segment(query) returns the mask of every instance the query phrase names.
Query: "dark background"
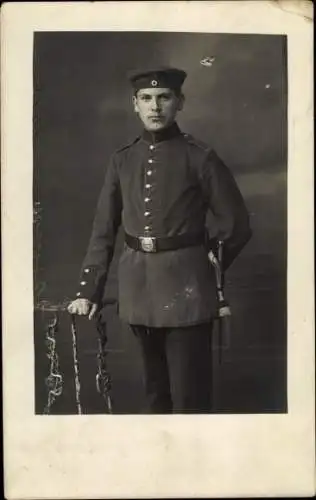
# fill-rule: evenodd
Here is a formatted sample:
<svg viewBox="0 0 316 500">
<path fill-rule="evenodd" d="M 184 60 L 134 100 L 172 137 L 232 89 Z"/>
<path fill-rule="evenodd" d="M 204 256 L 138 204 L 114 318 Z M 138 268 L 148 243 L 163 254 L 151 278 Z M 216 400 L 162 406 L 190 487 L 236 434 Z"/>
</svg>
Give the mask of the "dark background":
<svg viewBox="0 0 316 500">
<path fill-rule="evenodd" d="M 214 412 L 243 413 L 286 412 L 287 408 L 286 371 L 286 343 L 287 109 L 286 36 L 250 35 L 125 32 L 37 32 L 34 39 L 34 202 L 37 214 L 34 245 L 35 267 L 35 305 L 41 300 L 58 303 L 73 296 L 89 237 L 96 204 L 109 156 L 117 148 L 136 137 L 141 129 L 131 105 L 131 90 L 125 76 L 128 70 L 150 65 L 167 64 L 185 69 L 189 73 L 184 88 L 186 103 L 178 121 L 181 128 L 213 146 L 232 171 L 243 194 L 251 216 L 253 238 L 227 273 L 227 294 L 233 311 L 231 343 L 223 353 L 222 364 L 218 360 L 217 334 L 213 342 L 213 369 Z M 113 381 L 113 397 L 116 413 L 137 413 L 142 400 L 141 361 L 136 341 L 128 327 L 119 321 L 114 307 L 109 307 L 106 314 L 108 321 L 109 350 L 108 361 Z M 85 319 L 78 318 L 78 339 L 82 404 L 86 413 L 99 413 L 105 410 L 95 387 L 97 335 L 93 324 Z M 63 392 L 52 407 L 52 414 L 76 413 L 69 315 L 62 311 L 56 337 L 61 371 L 64 379 Z M 45 352 L 45 331 L 51 313 L 40 310 L 35 306 L 35 412 L 42 413 L 48 398 L 44 380 L 50 368 Z M 120 245 L 120 237 L 106 290 L 108 296 L 115 297 L 117 288 L 115 268 Z M 204 66 L 199 62 L 206 57 L 214 58 L 212 66 Z"/>
</svg>

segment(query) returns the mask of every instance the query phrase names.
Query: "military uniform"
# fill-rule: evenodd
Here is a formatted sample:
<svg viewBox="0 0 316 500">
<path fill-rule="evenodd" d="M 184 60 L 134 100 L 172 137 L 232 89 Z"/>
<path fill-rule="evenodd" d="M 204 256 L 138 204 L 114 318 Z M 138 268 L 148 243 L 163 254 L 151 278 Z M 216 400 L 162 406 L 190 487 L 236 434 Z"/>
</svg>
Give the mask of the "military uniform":
<svg viewBox="0 0 316 500">
<path fill-rule="evenodd" d="M 178 382 L 186 371 L 192 378 L 209 342 L 209 334 L 217 306 L 216 287 L 214 269 L 208 258 L 208 251 L 215 242 L 207 238 L 205 226 L 207 210 L 211 210 L 219 222 L 220 232 L 217 236 L 224 241 L 224 268 L 228 267 L 249 239 L 250 233 L 248 214 L 241 195 L 230 172 L 211 147 L 182 132 L 175 122 L 167 128 L 153 133 L 146 130 L 131 143 L 113 153 L 107 169 L 95 216 L 91 238 L 83 265 L 77 297 L 87 298 L 94 302 L 99 302 L 102 295 L 114 249 L 118 228 L 122 224 L 127 237 L 118 267 L 119 299 L 119 312 L 122 319 L 131 325 L 141 341 L 144 357 L 147 386 L 148 406 L 155 412 L 167 412 L 171 405 L 170 384 L 189 387 L 189 382 Z M 171 367 L 179 366 L 179 341 L 192 353 L 195 345 L 200 353 L 190 373 L 188 360 L 184 364 L 172 384 L 169 377 Z M 179 411 L 186 411 L 185 394 L 177 406 Z M 159 378 L 165 378 L 159 400 L 159 389 L 155 385 Z M 170 344 L 170 359 L 166 361 L 163 351 Z M 193 396 L 187 410 L 199 407 Z M 191 391 L 191 396 L 198 393 L 197 387 L 202 384 L 201 379 Z M 150 374 L 158 358 L 157 375 Z M 202 401 L 200 411 L 208 405 Z M 171 330 L 176 341 L 171 342 Z M 204 339 L 199 347 L 198 338 Z M 205 377 L 205 363 L 202 372 Z M 156 339 L 150 344 L 150 338 Z"/>
</svg>

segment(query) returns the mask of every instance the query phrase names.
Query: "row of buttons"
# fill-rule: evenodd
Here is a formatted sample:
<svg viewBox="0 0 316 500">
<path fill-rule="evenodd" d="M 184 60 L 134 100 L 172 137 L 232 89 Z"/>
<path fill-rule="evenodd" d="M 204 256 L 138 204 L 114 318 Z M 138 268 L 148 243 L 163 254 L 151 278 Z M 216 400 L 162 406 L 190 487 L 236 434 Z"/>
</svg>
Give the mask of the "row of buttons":
<svg viewBox="0 0 316 500">
<path fill-rule="evenodd" d="M 81 286 L 85 286 L 87 283 L 87 281 L 81 281 L 80 284 Z M 89 268 L 85 268 L 84 270 L 84 274 L 85 272 L 86 274 L 90 272 L 90 269 Z M 79 292 L 75 294 L 77 295 L 75 296 L 79 297 L 81 296 L 81 292 Z"/>
<path fill-rule="evenodd" d="M 151 214 L 151 213 L 147 206 L 145 206 L 145 210 L 144 215 L 147 221 Z M 151 200 L 150 196 L 149 198 L 149 193 L 147 193 L 144 199 L 145 204 L 147 205 Z M 144 227 L 145 234 L 149 232 L 151 230 L 151 226 L 147 223 Z M 151 177 L 154 171 L 149 168 L 146 172 L 147 177 Z M 152 186 L 150 183 L 146 183 L 145 185 L 145 189 L 150 190 Z M 148 161 L 149 165 L 154 163 L 154 159 L 149 157 Z M 149 147 L 149 148 L 152 152 L 155 148 L 155 147 L 152 143 Z"/>
</svg>

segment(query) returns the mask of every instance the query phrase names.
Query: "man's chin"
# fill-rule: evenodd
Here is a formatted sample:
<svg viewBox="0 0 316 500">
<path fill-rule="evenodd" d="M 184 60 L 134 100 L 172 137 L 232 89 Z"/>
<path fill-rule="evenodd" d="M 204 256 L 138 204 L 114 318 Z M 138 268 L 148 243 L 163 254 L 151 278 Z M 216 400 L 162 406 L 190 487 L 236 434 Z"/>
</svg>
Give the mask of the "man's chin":
<svg viewBox="0 0 316 500">
<path fill-rule="evenodd" d="M 160 131 L 166 128 L 168 125 L 167 123 L 156 121 L 158 122 L 154 122 L 146 123 L 145 126 L 146 129 L 151 132 Z"/>
</svg>

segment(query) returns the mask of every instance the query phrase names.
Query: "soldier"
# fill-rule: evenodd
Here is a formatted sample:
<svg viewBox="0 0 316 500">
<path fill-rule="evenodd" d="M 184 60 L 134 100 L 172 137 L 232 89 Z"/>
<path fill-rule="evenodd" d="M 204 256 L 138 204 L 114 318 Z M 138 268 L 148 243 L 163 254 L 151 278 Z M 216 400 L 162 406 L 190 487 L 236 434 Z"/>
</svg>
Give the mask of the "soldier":
<svg viewBox="0 0 316 500">
<path fill-rule="evenodd" d="M 69 313 L 94 316 L 101 301 L 118 229 L 122 222 L 125 233 L 125 241 L 118 272 L 120 317 L 129 324 L 139 340 L 143 357 L 146 398 L 145 413 L 208 413 L 211 407 L 210 383 L 211 341 L 212 324 L 217 311 L 217 302 L 215 273 L 207 254 L 214 247 L 215 240 L 207 237 L 206 216 L 209 209 L 219 223 L 220 230 L 217 237 L 224 241 L 223 267 L 225 271 L 251 237 L 249 218 L 244 202 L 231 173 L 212 148 L 180 130 L 174 119 L 185 103 L 181 88 L 187 73 L 176 68 L 156 68 L 151 70 L 134 73 L 129 77 L 134 90 L 133 105 L 144 127 L 142 134 L 131 143 L 116 151 L 109 162 L 94 221 L 91 238 L 83 265 L 77 297 L 69 306 Z"/>
</svg>

